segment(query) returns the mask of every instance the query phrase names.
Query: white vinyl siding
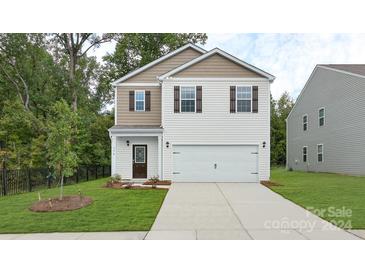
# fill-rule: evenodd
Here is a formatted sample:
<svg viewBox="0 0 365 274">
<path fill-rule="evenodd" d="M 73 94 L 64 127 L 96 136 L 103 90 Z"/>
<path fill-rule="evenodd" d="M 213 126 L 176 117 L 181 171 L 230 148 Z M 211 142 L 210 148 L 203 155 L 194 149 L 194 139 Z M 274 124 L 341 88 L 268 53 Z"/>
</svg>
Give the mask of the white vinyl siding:
<svg viewBox="0 0 365 274">
<path fill-rule="evenodd" d="M 241 80 L 201 80 L 197 79 L 181 80 L 175 80 L 171 78 L 162 82 L 162 108 L 163 110 L 162 125 L 164 129 L 164 144 L 168 141 L 170 144 L 170 148 L 163 147 L 163 169 L 164 179 L 172 179 L 173 165 L 173 158 L 172 147 L 176 144 L 220 144 L 259 145 L 259 180 L 268 180 L 270 177 L 270 94 L 269 87 L 270 85 L 268 80 L 257 81 Z M 185 86 L 202 86 L 204 97 L 204 112 L 199 115 L 192 113 L 184 113 L 184 115 L 174 115 L 174 85 Z M 230 86 L 258 86 L 258 101 L 260 113 L 239 113 L 233 116 L 230 113 L 230 95 L 229 97 Z M 266 146 L 264 149 L 261 143 L 266 142 Z"/>
</svg>

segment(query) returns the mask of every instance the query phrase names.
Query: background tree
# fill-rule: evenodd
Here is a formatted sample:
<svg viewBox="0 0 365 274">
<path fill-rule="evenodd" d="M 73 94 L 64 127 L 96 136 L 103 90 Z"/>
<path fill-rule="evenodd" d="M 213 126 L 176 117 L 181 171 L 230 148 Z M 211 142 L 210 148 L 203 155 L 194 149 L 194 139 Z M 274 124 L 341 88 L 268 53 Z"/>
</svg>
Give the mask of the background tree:
<svg viewBox="0 0 365 274">
<path fill-rule="evenodd" d="M 75 127 L 72 131 L 73 144 L 71 148 L 77 159 L 78 165 L 110 165 L 110 141 L 108 130 L 114 123 L 114 113 L 110 108 L 112 97 L 111 82 L 134 69 L 147 63 L 189 42 L 204 44 L 207 38 L 206 34 L 120 34 L 116 35 L 83 33 L 37 34 L 0 34 L 0 141 L 5 141 L 9 168 L 46 167 L 50 160 L 49 134 L 53 132 L 49 128 L 55 120 L 54 103 L 64 100 L 73 111 L 77 110 L 77 123 L 72 123 Z M 101 64 L 94 56 L 87 56 L 92 49 L 110 41 L 115 36 L 117 43 L 115 53 L 107 56 Z"/>
<path fill-rule="evenodd" d="M 91 33 L 58 33 L 53 35 L 52 41 L 55 42 L 55 48 L 60 51 L 64 53 L 67 57 L 68 69 L 69 76 L 68 81 L 70 92 L 72 96 L 72 107 L 74 111 L 77 111 L 78 91 L 77 83 L 76 79 L 76 75 L 80 60 L 84 57 L 86 57 L 87 52 L 94 47 L 98 47 L 102 44 L 108 42 L 112 39 L 113 35 L 111 34 L 107 34 L 99 35 Z"/>
<path fill-rule="evenodd" d="M 72 146 L 73 137 L 76 133 L 75 130 L 78 120 L 77 114 L 71 109 L 65 100 L 62 100 L 55 103 L 51 110 L 50 118 L 47 124 L 48 137 L 46 142 L 49 159 L 49 166 L 55 170 L 60 176 L 60 198 L 62 201 L 63 195 L 63 188 L 64 176 L 71 176 L 78 165 L 78 157 Z"/>
<path fill-rule="evenodd" d="M 276 102 L 271 96 L 271 165 L 286 165 L 286 119 L 294 105 L 294 101 L 287 92 L 284 92 Z"/>
<path fill-rule="evenodd" d="M 7 100 L 4 104 L 2 109 L 0 123 L 0 140 L 4 141 L 6 145 L 6 149 L 8 157 L 8 167 L 12 169 L 22 168 L 26 167 L 33 166 L 31 157 L 32 149 L 32 141 L 39 136 L 43 124 L 34 116 L 32 112 L 26 110 L 19 99 L 12 102 Z"/>
</svg>

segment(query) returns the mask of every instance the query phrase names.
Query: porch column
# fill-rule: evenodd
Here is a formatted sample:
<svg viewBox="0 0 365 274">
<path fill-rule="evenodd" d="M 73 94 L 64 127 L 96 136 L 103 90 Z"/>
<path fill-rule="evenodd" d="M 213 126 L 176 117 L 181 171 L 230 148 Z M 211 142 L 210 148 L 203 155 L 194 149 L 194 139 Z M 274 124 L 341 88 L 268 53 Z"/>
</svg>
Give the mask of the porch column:
<svg viewBox="0 0 365 274">
<path fill-rule="evenodd" d="M 117 144 L 116 144 L 117 142 L 116 138 L 118 137 L 114 136 L 111 136 L 111 147 L 112 145 L 111 150 L 111 175 L 113 176 L 116 172 L 116 148 Z"/>
<path fill-rule="evenodd" d="M 157 136 L 158 140 L 158 175 L 160 180 L 164 179 L 163 178 L 161 170 L 163 169 L 161 169 L 162 163 L 162 136 L 159 135 Z"/>
</svg>

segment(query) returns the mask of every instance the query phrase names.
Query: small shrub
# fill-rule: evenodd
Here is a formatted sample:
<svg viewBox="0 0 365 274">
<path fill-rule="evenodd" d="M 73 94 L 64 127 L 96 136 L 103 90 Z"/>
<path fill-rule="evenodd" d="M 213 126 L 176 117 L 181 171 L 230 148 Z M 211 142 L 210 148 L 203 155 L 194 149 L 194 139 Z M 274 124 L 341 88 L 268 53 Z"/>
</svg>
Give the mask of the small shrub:
<svg viewBox="0 0 365 274">
<path fill-rule="evenodd" d="M 122 181 L 122 176 L 121 176 L 118 174 L 114 174 L 111 178 L 110 176 L 110 180 L 112 183 L 116 183 Z"/>
<path fill-rule="evenodd" d="M 289 167 L 288 171 L 291 172 L 293 171 L 292 167 Z"/>
<path fill-rule="evenodd" d="M 159 177 L 157 176 L 153 176 L 149 178 L 148 181 L 149 182 L 155 184 L 157 184 L 159 181 Z"/>
<path fill-rule="evenodd" d="M 122 179 L 121 175 L 117 174 L 113 174 L 115 175 L 111 176 L 109 180 L 107 181 L 106 186 L 108 187 L 112 187 L 113 185 L 113 184 L 117 183 L 121 183 Z"/>
<path fill-rule="evenodd" d="M 152 183 L 152 188 L 156 188 L 156 185 L 159 181 L 159 177 L 157 176 L 153 176 L 149 178 L 148 181 L 151 185 Z"/>
</svg>

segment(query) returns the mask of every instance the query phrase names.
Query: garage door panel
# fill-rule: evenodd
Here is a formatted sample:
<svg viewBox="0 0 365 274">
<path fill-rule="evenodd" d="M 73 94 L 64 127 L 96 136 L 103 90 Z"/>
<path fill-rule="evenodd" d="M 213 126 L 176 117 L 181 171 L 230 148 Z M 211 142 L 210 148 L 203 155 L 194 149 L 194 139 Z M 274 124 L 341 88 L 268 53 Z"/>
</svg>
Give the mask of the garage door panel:
<svg viewBox="0 0 365 274">
<path fill-rule="evenodd" d="M 173 156 L 173 180 L 176 182 L 256 182 L 258 179 L 258 146 L 230 145 L 173 145 Z"/>
</svg>

